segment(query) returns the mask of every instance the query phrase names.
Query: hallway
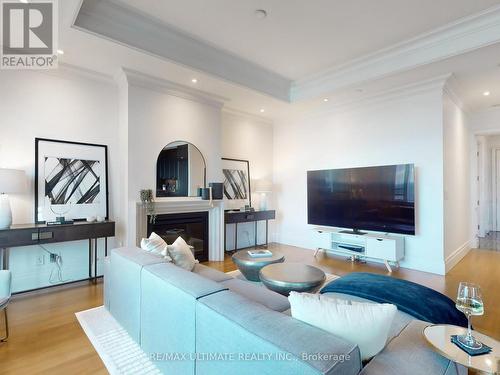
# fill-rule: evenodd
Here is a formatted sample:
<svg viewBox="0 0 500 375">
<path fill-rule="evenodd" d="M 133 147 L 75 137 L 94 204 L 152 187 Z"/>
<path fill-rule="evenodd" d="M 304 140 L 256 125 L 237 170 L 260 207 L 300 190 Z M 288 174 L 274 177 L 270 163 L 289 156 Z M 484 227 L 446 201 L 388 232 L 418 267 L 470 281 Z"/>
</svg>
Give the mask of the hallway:
<svg viewBox="0 0 500 375">
<path fill-rule="evenodd" d="M 479 249 L 484 249 L 496 251 L 500 251 L 500 232 L 496 231 L 497 232 L 494 231 L 489 233 L 484 237 L 479 237 Z"/>
</svg>

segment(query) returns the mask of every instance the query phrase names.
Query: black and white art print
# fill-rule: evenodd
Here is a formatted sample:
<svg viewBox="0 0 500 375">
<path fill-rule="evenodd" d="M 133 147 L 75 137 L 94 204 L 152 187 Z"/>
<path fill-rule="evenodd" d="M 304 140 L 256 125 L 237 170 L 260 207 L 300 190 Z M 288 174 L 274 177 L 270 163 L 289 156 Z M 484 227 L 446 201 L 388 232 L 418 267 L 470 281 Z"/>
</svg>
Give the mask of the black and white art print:
<svg viewBox="0 0 500 375">
<path fill-rule="evenodd" d="M 249 162 L 245 160 L 222 158 L 222 165 L 224 180 L 224 199 L 226 202 L 226 207 L 230 209 L 238 209 L 247 205 L 251 205 L 250 175 Z"/>
<path fill-rule="evenodd" d="M 100 162 L 97 160 L 88 160 L 72 159 L 52 157 L 45 157 L 45 194 L 53 205 L 78 204 L 90 204 L 99 203 L 100 181 Z"/>
<path fill-rule="evenodd" d="M 63 216 L 67 219 L 82 220 L 90 216 L 108 218 L 107 173 L 107 146 L 45 139 L 36 139 L 35 143 L 36 153 L 36 161 L 35 216 L 37 222 L 54 221 L 57 216 Z"/>
</svg>

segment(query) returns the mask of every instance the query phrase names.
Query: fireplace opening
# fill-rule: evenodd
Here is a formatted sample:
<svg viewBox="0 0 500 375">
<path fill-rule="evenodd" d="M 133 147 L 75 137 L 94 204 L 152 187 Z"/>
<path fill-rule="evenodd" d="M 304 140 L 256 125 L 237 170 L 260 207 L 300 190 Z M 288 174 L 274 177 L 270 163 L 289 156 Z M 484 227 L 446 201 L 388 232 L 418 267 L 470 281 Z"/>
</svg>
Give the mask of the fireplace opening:
<svg viewBox="0 0 500 375">
<path fill-rule="evenodd" d="M 172 244 L 179 236 L 183 238 L 188 245 L 192 246 L 195 258 L 201 262 L 208 260 L 209 227 L 208 212 L 194 212 L 192 213 L 185 213 L 163 214 L 157 215 L 154 223 L 150 223 L 148 218 L 148 224 L 147 228 L 148 236 L 153 232 L 161 236 L 168 244 Z"/>
</svg>

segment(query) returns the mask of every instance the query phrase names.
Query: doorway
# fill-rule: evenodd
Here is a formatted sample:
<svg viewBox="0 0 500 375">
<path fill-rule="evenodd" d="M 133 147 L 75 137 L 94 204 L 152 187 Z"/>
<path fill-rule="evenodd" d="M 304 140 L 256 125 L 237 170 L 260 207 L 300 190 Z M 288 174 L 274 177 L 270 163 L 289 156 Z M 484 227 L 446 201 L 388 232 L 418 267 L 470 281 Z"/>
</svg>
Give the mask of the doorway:
<svg viewBox="0 0 500 375">
<path fill-rule="evenodd" d="M 477 228 L 479 242 L 478 247 L 482 249 L 500 250 L 500 135 L 496 134 L 485 135 L 477 136 L 477 196 L 476 209 L 478 225 Z"/>
</svg>

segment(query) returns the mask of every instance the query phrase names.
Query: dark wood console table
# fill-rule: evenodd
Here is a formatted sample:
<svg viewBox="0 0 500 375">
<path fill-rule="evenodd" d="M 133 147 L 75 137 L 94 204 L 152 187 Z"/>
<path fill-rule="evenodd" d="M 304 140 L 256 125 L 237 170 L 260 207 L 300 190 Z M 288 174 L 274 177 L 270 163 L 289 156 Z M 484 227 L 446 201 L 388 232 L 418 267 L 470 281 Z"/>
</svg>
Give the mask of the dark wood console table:
<svg viewBox="0 0 500 375">
<path fill-rule="evenodd" d="M 242 211 L 225 211 L 225 225 L 230 224 L 235 224 L 235 251 L 238 250 L 237 242 L 238 236 L 238 224 L 240 223 L 255 222 L 255 246 L 257 247 L 258 244 L 257 239 L 257 225 L 258 221 L 266 221 L 266 240 L 265 247 L 268 248 L 268 232 L 269 220 L 275 219 L 275 210 L 267 210 L 263 211 L 250 211 L 246 212 Z M 226 237 L 223 243 L 226 251 Z"/>
<path fill-rule="evenodd" d="M 107 255 L 107 238 L 115 236 L 115 222 L 111 221 L 89 223 L 89 222 L 82 221 L 66 225 L 54 225 L 50 226 L 43 224 L 30 224 L 14 225 L 7 229 L 0 230 L 0 250 L 2 253 L 2 269 L 8 269 L 9 265 L 9 251 L 13 248 L 25 246 L 65 242 L 81 240 L 88 240 L 88 263 L 89 271 L 88 278 L 69 282 L 52 285 L 20 292 L 19 293 L 77 282 L 78 281 L 91 280 L 95 281 L 97 278 L 97 262 L 98 238 L 104 238 L 105 242 L 105 255 Z M 92 264 L 94 264 L 94 272 L 92 272 Z"/>
</svg>

